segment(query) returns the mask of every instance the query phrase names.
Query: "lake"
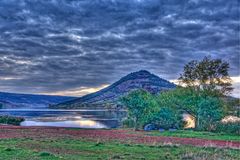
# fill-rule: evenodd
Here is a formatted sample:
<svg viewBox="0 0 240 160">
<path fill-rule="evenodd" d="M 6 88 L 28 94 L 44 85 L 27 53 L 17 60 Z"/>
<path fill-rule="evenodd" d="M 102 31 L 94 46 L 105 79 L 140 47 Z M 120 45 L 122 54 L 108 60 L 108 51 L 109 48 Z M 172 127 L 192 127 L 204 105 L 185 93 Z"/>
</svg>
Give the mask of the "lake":
<svg viewBox="0 0 240 160">
<path fill-rule="evenodd" d="M 20 116 L 25 118 L 25 121 L 21 123 L 21 126 L 45 126 L 62 127 L 85 128 L 114 128 L 119 127 L 121 119 L 126 116 L 126 111 L 124 110 L 117 110 L 119 111 L 111 110 L 87 110 L 83 109 L 67 110 L 45 109 L 0 109 L 0 115 Z"/>
</svg>

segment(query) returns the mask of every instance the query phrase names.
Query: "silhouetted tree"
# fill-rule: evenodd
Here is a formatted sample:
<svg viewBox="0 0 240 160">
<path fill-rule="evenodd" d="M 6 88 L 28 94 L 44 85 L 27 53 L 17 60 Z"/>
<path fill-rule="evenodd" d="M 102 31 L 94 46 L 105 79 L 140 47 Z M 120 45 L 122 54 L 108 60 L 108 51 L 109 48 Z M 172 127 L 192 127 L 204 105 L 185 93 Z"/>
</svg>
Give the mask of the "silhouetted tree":
<svg viewBox="0 0 240 160">
<path fill-rule="evenodd" d="M 185 65 L 184 69 L 183 74 L 181 74 L 179 79 L 181 83 L 187 86 L 187 87 L 191 87 L 195 89 L 196 90 L 202 90 L 206 91 L 207 94 L 214 95 L 225 95 L 229 93 L 233 90 L 231 82 L 232 82 L 228 72 L 229 68 L 229 63 L 225 62 L 220 59 L 211 59 L 211 57 L 205 57 L 202 61 L 198 61 L 194 60 Z"/>
</svg>

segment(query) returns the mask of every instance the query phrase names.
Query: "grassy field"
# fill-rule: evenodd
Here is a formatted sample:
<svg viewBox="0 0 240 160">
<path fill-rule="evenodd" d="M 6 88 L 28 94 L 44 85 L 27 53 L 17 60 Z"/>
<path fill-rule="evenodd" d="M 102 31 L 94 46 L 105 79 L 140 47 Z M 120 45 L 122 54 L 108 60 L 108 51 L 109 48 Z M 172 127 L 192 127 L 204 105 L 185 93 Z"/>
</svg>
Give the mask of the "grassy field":
<svg viewBox="0 0 240 160">
<path fill-rule="evenodd" d="M 31 127 L 9 126 L 0 126 L 0 160 L 56 160 L 60 159 L 69 160 L 103 160 L 120 159 L 133 160 L 137 159 L 148 160 L 168 160 L 166 159 L 175 160 L 181 159 L 184 160 L 236 160 L 240 159 L 240 145 L 239 136 L 235 135 L 229 135 L 216 133 L 189 131 L 176 131 L 172 132 L 166 131 L 162 133 L 157 131 L 149 132 L 140 131 L 136 132 L 126 129 L 116 129 L 110 130 L 102 129 L 76 129 L 52 127 Z M 192 138 L 199 138 L 197 139 L 190 139 Z"/>
<path fill-rule="evenodd" d="M 178 145 L 167 144 L 157 145 L 148 145 L 138 144 L 124 143 L 108 141 L 103 142 L 97 141 L 89 141 L 78 139 L 65 138 L 57 139 L 46 139 L 48 138 L 41 139 L 20 138 L 16 139 L 4 139 L 0 140 L 0 160 L 11 160 L 15 159 L 20 160 L 30 160 L 28 159 L 37 160 L 56 160 L 60 159 L 71 160 L 80 160 L 121 159 L 131 160 L 136 159 L 149 160 L 170 159 L 175 160 L 179 159 L 190 160 L 202 160 L 206 159 L 211 160 L 215 160 L 219 159 L 224 160 L 236 160 L 240 158 L 239 150 L 229 149 L 223 149 L 209 148 L 197 147 Z"/>
<path fill-rule="evenodd" d="M 186 130 L 180 130 L 178 131 L 168 131 L 160 132 L 158 131 L 144 132 L 145 135 L 158 136 L 176 137 L 189 138 L 199 138 L 203 139 L 218 140 L 236 141 L 240 141 L 240 135 L 230 135 L 225 133 L 221 133 L 205 132 L 196 131 Z"/>
</svg>

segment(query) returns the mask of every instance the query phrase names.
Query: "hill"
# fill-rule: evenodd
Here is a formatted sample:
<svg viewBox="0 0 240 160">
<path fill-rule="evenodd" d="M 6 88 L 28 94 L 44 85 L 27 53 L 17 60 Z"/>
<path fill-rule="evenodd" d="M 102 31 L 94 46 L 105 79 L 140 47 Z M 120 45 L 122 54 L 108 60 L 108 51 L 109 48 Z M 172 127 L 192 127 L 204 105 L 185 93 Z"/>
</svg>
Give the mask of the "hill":
<svg viewBox="0 0 240 160">
<path fill-rule="evenodd" d="M 115 106 L 117 105 L 117 101 L 121 96 L 125 95 L 131 91 L 132 90 L 140 89 L 144 89 L 148 91 L 153 94 L 156 94 L 162 91 L 172 89 L 176 87 L 176 85 L 155 75 L 150 73 L 150 72 L 143 70 L 137 72 L 131 73 L 126 76 L 122 78 L 118 81 L 107 87 L 97 92 L 89 94 L 79 98 L 58 104 L 59 105 L 52 106 L 52 108 L 71 108 L 96 107 L 104 107 L 108 106 L 110 107 Z"/>
<path fill-rule="evenodd" d="M 77 98 L 75 97 L 56 96 L 42 95 L 24 94 L 0 92 L 0 108 L 46 108 L 50 105 L 58 104 L 59 103 Z"/>
</svg>

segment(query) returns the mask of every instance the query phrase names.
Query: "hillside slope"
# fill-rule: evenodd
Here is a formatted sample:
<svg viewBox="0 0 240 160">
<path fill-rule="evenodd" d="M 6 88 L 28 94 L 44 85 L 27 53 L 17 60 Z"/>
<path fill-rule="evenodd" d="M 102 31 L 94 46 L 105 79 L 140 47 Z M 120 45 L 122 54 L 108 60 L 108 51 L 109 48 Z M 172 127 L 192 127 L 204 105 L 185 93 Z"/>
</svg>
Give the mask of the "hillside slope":
<svg viewBox="0 0 240 160">
<path fill-rule="evenodd" d="M 59 103 L 77 98 L 75 97 L 56 96 L 42 95 L 23 94 L 12 93 L 0 92 L 0 108 L 46 108 L 50 105 L 58 104 Z"/>
<path fill-rule="evenodd" d="M 53 108 L 72 108 L 93 107 L 101 107 L 105 106 L 105 108 L 107 104 L 116 105 L 116 101 L 122 96 L 128 93 L 132 90 L 140 89 L 144 89 L 154 94 L 158 93 L 162 91 L 172 89 L 176 87 L 176 85 L 155 75 L 150 73 L 150 72 L 143 70 L 137 72 L 131 73 L 126 76 L 122 78 L 118 81 L 107 87 L 97 92 L 86 95 L 82 97 L 53 106 Z"/>
</svg>

